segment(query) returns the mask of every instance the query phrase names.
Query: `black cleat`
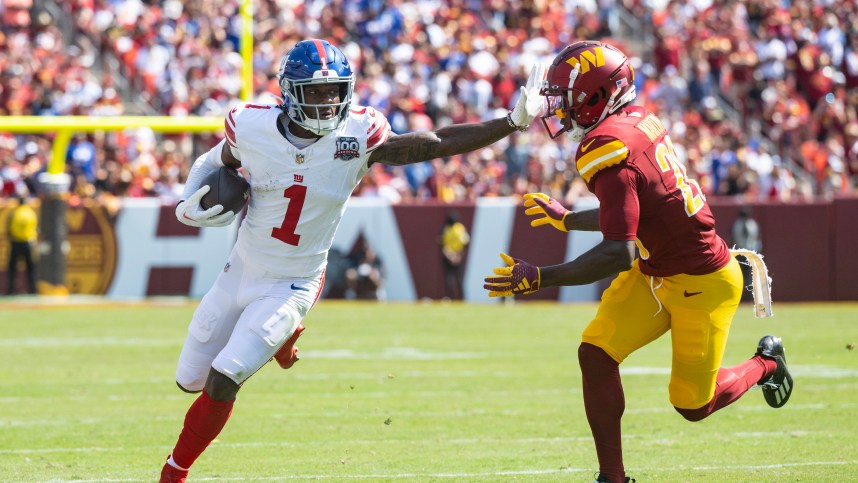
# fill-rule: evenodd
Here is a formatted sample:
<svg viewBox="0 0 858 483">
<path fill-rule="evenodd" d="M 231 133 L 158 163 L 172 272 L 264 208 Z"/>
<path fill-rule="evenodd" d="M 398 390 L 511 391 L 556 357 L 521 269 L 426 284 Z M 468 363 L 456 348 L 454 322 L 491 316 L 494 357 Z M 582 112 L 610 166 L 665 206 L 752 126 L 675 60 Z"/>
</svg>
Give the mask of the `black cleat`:
<svg viewBox="0 0 858 483">
<path fill-rule="evenodd" d="M 774 373 L 760 380 L 758 384 L 761 388 L 765 399 L 768 405 L 774 408 L 779 408 L 785 405 L 789 399 L 793 389 L 793 380 L 788 370 L 785 358 L 785 352 L 781 338 L 767 334 L 759 342 L 756 354 L 763 357 L 777 361 L 777 368 Z"/>
<path fill-rule="evenodd" d="M 612 483 L 612 481 L 608 479 L 609 478 L 605 475 L 599 473 L 596 478 L 595 482 L 593 483 Z M 635 483 L 636 480 L 626 476 L 623 483 Z"/>
</svg>

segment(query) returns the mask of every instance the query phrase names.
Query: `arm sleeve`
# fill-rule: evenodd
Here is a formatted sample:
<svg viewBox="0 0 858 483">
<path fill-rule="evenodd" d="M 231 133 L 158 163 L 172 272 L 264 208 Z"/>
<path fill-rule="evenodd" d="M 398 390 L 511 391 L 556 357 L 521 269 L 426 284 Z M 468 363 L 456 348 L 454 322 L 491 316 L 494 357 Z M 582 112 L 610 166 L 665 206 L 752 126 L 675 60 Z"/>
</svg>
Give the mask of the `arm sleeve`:
<svg viewBox="0 0 858 483">
<path fill-rule="evenodd" d="M 640 213 L 640 207 L 636 187 L 636 172 L 624 165 L 608 168 L 599 173 L 594 180 L 594 192 L 600 201 L 599 221 L 601 230 L 605 239 L 624 241 L 636 239 Z"/>
<path fill-rule="evenodd" d="M 186 181 L 181 199 L 186 200 L 201 187 L 202 181 L 205 176 L 223 166 L 221 158 L 223 148 L 225 144 L 225 139 L 220 142 L 206 153 L 198 157 L 194 163 L 189 173 Z"/>
</svg>

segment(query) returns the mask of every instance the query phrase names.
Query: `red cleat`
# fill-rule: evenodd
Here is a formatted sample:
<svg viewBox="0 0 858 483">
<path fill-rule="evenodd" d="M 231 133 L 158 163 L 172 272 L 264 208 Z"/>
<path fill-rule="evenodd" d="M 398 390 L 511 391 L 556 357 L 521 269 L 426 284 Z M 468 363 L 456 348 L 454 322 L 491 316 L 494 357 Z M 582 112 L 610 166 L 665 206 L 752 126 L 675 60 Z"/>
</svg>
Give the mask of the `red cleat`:
<svg viewBox="0 0 858 483">
<path fill-rule="evenodd" d="M 282 369 L 289 369 L 300 359 L 297 354 L 299 349 L 294 345 L 298 338 L 305 329 L 302 324 L 299 323 L 293 334 L 275 355 L 274 358 Z"/>
<path fill-rule="evenodd" d="M 185 483 L 188 475 L 188 470 L 181 470 L 176 468 L 172 466 L 168 463 L 165 463 L 161 473 L 159 483 Z"/>
</svg>

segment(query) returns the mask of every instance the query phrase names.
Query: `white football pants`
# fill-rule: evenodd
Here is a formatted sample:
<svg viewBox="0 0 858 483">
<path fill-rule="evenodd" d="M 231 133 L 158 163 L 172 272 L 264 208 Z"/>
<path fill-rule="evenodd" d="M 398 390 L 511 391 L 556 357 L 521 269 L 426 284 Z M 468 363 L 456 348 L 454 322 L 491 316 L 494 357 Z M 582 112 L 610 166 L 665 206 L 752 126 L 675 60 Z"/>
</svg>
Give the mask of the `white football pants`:
<svg viewBox="0 0 858 483">
<path fill-rule="evenodd" d="M 267 363 L 290 337 L 318 298 L 324 282 L 324 273 L 314 278 L 294 279 L 279 278 L 259 268 L 248 266 L 234 249 L 228 262 L 197 308 L 189 325 L 188 334 L 179 359 L 176 375 L 176 382 L 188 391 L 199 391 L 203 389 L 211 367 L 227 376 L 240 385 Z"/>
</svg>

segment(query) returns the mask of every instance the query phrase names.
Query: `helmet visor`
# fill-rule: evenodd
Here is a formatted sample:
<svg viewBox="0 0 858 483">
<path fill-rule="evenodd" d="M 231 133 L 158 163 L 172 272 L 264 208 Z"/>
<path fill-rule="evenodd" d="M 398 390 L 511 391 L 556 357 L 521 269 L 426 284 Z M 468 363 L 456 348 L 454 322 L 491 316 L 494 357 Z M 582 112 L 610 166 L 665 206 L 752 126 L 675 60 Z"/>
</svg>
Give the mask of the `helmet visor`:
<svg viewBox="0 0 858 483">
<path fill-rule="evenodd" d="M 573 94 L 574 90 L 564 89 L 546 89 L 542 91 L 546 101 L 545 115 L 542 116 L 542 121 L 550 137 L 553 139 L 566 132 L 576 127 L 575 116 L 575 109 L 571 105 L 570 98 Z"/>
</svg>

